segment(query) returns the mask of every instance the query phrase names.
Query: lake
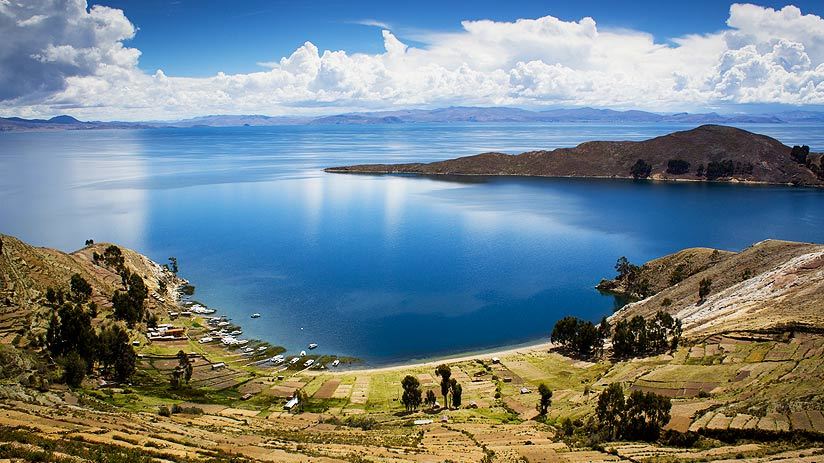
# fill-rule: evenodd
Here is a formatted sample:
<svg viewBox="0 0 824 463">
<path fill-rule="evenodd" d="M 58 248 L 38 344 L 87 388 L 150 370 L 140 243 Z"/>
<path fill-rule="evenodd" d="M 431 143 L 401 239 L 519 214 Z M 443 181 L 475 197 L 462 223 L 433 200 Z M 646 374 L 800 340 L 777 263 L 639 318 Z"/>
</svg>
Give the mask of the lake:
<svg viewBox="0 0 824 463">
<path fill-rule="evenodd" d="M 75 250 L 88 238 L 119 243 L 165 263 L 167 256 L 177 256 L 181 273 L 197 287 L 196 297 L 245 326 L 244 337 L 257 337 L 298 351 L 312 341 L 320 344 L 318 352 L 360 357 L 373 365 L 521 344 L 546 338 L 557 318 L 570 314 L 596 321 L 613 311 L 614 300 L 593 290 L 600 278 L 612 275 L 615 261 L 622 254 L 637 263 L 690 246 L 705 246 L 736 250 L 767 238 L 823 242 L 824 238 L 824 191 L 783 187 L 663 183 L 603 180 L 490 178 L 453 179 L 327 174 L 321 168 L 355 163 L 429 161 L 489 151 L 517 152 L 571 146 L 586 140 L 640 140 L 693 126 L 646 124 L 473 124 L 305 126 L 171 129 L 0 134 L 0 230 L 37 245 Z M 806 144 L 824 151 L 824 127 L 817 125 L 740 125 L 790 144 Z M 263 314 L 260 319 L 248 319 L 253 311 Z"/>
</svg>

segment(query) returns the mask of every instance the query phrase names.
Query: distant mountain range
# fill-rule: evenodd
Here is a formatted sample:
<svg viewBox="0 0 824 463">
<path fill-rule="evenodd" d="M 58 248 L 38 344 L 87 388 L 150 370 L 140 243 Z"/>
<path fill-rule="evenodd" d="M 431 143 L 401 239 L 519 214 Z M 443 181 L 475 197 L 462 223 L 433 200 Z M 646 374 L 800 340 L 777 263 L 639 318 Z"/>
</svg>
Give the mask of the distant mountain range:
<svg viewBox="0 0 824 463">
<path fill-rule="evenodd" d="M 503 107 L 451 107 L 429 110 L 407 110 L 353 113 L 317 117 L 246 115 L 211 115 L 175 121 L 120 122 L 116 121 L 81 121 L 67 115 L 56 116 L 50 119 L 25 119 L 17 117 L 0 118 L 0 131 L 23 130 L 69 130 L 190 127 L 223 127 L 332 124 L 360 125 L 369 124 L 498 122 L 526 123 L 531 122 L 558 123 L 572 122 L 613 123 L 692 123 L 697 124 L 772 123 L 824 122 L 824 112 L 804 111 L 788 111 L 771 114 L 737 114 L 727 115 L 714 113 L 656 113 L 636 110 L 620 111 L 605 109 L 584 108 L 537 111 Z"/>
</svg>

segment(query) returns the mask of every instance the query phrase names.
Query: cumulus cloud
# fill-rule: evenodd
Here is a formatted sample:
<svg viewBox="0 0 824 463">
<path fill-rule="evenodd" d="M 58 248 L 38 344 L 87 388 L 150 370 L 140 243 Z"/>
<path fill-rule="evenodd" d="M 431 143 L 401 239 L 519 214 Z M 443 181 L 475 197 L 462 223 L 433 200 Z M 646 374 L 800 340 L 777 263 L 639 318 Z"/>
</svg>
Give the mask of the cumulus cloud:
<svg viewBox="0 0 824 463">
<path fill-rule="evenodd" d="M 666 44 L 656 42 L 650 34 L 631 30 L 601 30 L 593 17 L 567 22 L 551 16 L 507 22 L 486 20 L 462 22 L 459 32 L 425 34 L 415 38 L 424 46 L 411 47 L 387 28 L 382 29 L 384 52 L 373 54 L 320 50 L 309 40 L 287 57 L 259 64 L 267 69 L 249 74 L 223 74 L 202 78 L 168 77 L 162 70 L 149 75 L 138 68 L 139 51 L 123 45 L 136 31 L 121 11 L 97 6 L 87 10 L 84 0 L 0 0 L 0 35 L 14 39 L 0 45 L 0 110 L 28 115 L 48 115 L 69 108 L 77 116 L 126 119 L 169 118 L 216 113 L 294 114 L 349 110 L 450 105 L 595 106 L 661 110 L 695 108 L 720 103 L 824 104 L 824 19 L 790 6 L 777 10 L 752 5 L 732 4 L 726 30 L 673 38 Z"/>
<path fill-rule="evenodd" d="M 103 72 L 107 66 L 128 70 L 135 69 L 140 53 L 137 49 L 124 47 L 123 41 L 132 38 L 135 33 L 135 28 L 120 10 L 95 5 L 89 11 L 84 0 L 63 1 L 59 0 L 0 0 L 0 67 L 0 101 L 18 99 L 27 100 L 44 96 L 66 88 L 68 78 L 78 76 L 94 76 Z"/>
</svg>

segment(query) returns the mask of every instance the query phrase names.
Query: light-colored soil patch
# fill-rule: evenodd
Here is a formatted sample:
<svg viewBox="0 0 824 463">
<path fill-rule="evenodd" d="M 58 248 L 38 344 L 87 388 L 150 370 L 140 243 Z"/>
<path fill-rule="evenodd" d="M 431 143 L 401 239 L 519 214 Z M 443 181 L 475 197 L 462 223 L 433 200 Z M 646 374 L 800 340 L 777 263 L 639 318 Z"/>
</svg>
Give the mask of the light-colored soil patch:
<svg viewBox="0 0 824 463">
<path fill-rule="evenodd" d="M 352 390 L 350 398 L 350 402 L 353 404 L 366 404 L 368 400 L 369 396 L 369 376 L 359 376 L 356 380 L 352 387 Z"/>
</svg>

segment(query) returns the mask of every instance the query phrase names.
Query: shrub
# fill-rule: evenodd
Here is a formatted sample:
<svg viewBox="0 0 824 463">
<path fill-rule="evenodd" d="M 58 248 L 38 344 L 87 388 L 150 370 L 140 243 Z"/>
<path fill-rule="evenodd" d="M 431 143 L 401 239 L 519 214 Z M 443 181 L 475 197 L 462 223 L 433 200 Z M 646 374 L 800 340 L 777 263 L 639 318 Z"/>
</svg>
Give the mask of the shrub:
<svg viewBox="0 0 824 463">
<path fill-rule="evenodd" d="M 64 370 L 63 379 L 70 387 L 79 387 L 85 377 L 86 372 L 88 368 L 88 364 L 75 350 L 65 356 L 63 363 Z"/>
<path fill-rule="evenodd" d="M 169 408 L 167 406 L 163 405 L 159 407 L 159 414 L 160 416 L 169 417 L 171 416 L 171 412 Z"/>
<path fill-rule="evenodd" d="M 810 150 L 809 146 L 805 145 L 803 146 L 799 146 L 795 145 L 791 150 L 791 156 L 793 160 L 800 164 L 806 164 Z"/>
</svg>

